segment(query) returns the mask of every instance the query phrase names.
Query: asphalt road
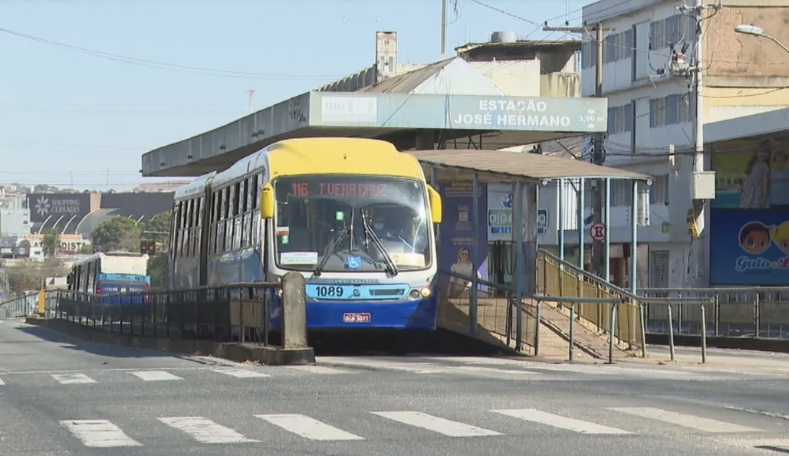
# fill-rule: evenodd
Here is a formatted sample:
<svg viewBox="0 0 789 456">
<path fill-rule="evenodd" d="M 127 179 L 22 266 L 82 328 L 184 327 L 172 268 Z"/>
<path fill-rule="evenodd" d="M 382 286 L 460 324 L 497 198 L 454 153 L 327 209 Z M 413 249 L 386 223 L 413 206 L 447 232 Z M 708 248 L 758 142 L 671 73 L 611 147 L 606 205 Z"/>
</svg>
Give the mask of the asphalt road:
<svg viewBox="0 0 789 456">
<path fill-rule="evenodd" d="M 685 371 L 644 366 L 606 366 L 555 364 L 469 357 L 319 357 L 318 366 L 276 367 L 249 365 L 81 342 L 38 327 L 7 321 L 0 323 L 0 452 L 3 456 L 56 455 L 360 455 L 505 455 L 588 456 L 620 454 L 657 455 L 777 455 L 789 453 L 789 382 L 784 374 L 754 376 L 746 373 Z"/>
</svg>

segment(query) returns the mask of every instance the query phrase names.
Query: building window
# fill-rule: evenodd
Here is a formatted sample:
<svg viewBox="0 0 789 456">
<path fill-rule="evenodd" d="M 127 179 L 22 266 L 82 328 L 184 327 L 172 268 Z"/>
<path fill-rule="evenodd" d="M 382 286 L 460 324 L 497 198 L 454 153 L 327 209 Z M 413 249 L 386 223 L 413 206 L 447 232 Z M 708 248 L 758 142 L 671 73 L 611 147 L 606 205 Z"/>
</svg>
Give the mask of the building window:
<svg viewBox="0 0 789 456">
<path fill-rule="evenodd" d="M 611 205 L 615 207 L 628 207 L 631 205 L 632 197 L 632 183 L 627 180 L 612 180 L 611 191 Z"/>
<path fill-rule="evenodd" d="M 610 63 L 633 57 L 633 48 L 635 47 L 634 36 L 634 31 L 631 29 L 615 34 L 608 35 L 604 38 L 603 51 L 603 59 L 604 63 Z M 597 48 L 597 44 L 594 38 L 582 43 L 582 69 L 592 68 L 596 66 Z"/>
<path fill-rule="evenodd" d="M 659 204 L 668 204 L 668 181 L 669 183 L 668 174 L 664 174 L 666 175 L 654 176 L 652 180 L 652 184 L 650 187 L 650 205 Z"/>
<path fill-rule="evenodd" d="M 627 103 L 627 104 L 608 108 L 608 128 L 607 130 L 608 134 L 619 134 L 632 131 L 633 125 L 633 103 Z"/>
<path fill-rule="evenodd" d="M 650 127 L 653 128 L 665 126 L 667 124 L 666 113 L 667 97 L 661 97 L 661 98 L 650 99 Z"/>
<path fill-rule="evenodd" d="M 682 94 L 673 94 L 665 97 L 650 99 L 650 127 L 655 128 L 670 125 L 681 124 L 691 121 L 691 113 L 690 98 L 687 93 Z"/>
<path fill-rule="evenodd" d="M 692 42 L 695 35 L 696 28 L 694 19 L 681 14 L 677 14 L 670 17 L 655 21 L 650 23 L 649 38 L 649 49 L 653 51 L 675 46 L 681 42 L 687 43 Z"/>
</svg>

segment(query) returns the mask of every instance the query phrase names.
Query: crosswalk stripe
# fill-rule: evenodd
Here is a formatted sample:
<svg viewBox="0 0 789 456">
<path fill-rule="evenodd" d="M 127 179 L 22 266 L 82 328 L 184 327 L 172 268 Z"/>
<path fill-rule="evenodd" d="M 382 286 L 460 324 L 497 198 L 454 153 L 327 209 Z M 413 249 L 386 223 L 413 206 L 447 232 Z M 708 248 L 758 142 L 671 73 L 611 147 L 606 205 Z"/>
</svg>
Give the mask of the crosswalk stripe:
<svg viewBox="0 0 789 456">
<path fill-rule="evenodd" d="M 182 380 L 182 378 L 174 375 L 168 372 L 162 371 L 138 371 L 136 372 L 131 372 L 131 374 L 136 376 L 145 381 L 161 381 Z"/>
<path fill-rule="evenodd" d="M 657 420 L 676 425 L 712 433 L 747 432 L 762 432 L 760 430 L 725 422 L 710 419 L 696 416 L 677 413 L 656 408 L 646 407 L 610 407 L 609 410 L 640 417 Z"/>
<path fill-rule="evenodd" d="M 337 440 L 364 440 L 364 438 L 337 428 L 304 415 L 296 414 L 273 414 L 269 415 L 254 415 L 258 418 L 280 427 L 307 439 L 324 441 Z"/>
<path fill-rule="evenodd" d="M 531 408 L 533 409 L 491 410 L 492 412 L 520 419 L 585 434 L 631 434 L 633 433 L 620 429 L 601 425 L 594 423 L 556 415 Z"/>
<path fill-rule="evenodd" d="M 106 448 L 111 447 L 132 447 L 143 446 L 141 444 L 127 435 L 119 428 L 109 421 L 105 420 L 63 420 L 59 423 L 65 427 L 86 446 Z"/>
<path fill-rule="evenodd" d="M 346 370 L 338 369 L 330 367 L 315 365 L 303 365 L 301 366 L 284 366 L 289 369 L 301 371 L 318 374 L 348 374 L 352 372 Z"/>
<path fill-rule="evenodd" d="M 206 418 L 200 417 L 160 417 L 159 420 L 167 425 L 184 432 L 188 434 L 199 442 L 209 444 L 242 443 L 258 442 L 258 440 L 250 439 L 227 427 L 218 424 Z"/>
<path fill-rule="evenodd" d="M 215 372 L 231 376 L 238 378 L 261 378 L 270 377 L 270 375 L 261 372 L 257 372 L 245 369 L 225 368 L 216 368 L 218 369 L 213 369 Z"/>
<path fill-rule="evenodd" d="M 470 425 L 437 417 L 420 412 L 410 411 L 390 411 L 388 412 L 370 412 L 373 414 L 395 421 L 405 424 L 429 430 L 453 437 L 497 436 L 502 434 L 495 431 L 477 427 Z"/>
<path fill-rule="evenodd" d="M 5 385 L 4 380 L 3 382 L 2 378 L 0 378 L 0 386 L 1 386 Z"/>
<path fill-rule="evenodd" d="M 52 377 L 57 381 L 62 384 L 81 384 L 96 383 L 93 379 L 84 374 L 78 374 L 51 374 Z"/>
</svg>

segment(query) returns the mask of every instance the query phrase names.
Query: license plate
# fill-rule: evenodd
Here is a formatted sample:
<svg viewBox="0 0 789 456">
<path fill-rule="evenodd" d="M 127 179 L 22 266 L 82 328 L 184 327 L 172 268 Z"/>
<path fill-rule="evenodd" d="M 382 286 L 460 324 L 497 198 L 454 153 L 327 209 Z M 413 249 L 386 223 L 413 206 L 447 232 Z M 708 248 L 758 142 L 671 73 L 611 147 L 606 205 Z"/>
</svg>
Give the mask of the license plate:
<svg viewBox="0 0 789 456">
<path fill-rule="evenodd" d="M 343 321 L 346 323 L 365 323 L 370 322 L 371 318 L 370 313 L 345 313 L 343 316 Z"/>
</svg>

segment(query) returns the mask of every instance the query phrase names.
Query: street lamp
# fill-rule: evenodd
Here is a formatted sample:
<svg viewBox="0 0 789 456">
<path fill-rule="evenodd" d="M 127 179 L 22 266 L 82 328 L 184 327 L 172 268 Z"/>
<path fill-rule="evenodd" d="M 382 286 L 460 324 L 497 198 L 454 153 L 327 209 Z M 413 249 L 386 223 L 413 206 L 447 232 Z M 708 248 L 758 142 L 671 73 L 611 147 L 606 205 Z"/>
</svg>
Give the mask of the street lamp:
<svg viewBox="0 0 789 456">
<path fill-rule="evenodd" d="M 757 37 L 761 37 L 769 39 L 777 44 L 785 51 L 789 54 L 789 49 L 782 43 L 774 37 L 768 34 L 765 34 L 762 28 L 754 25 L 742 24 L 735 27 L 734 30 L 737 33 L 756 36 Z"/>
<path fill-rule="evenodd" d="M 735 27 L 735 32 L 743 34 L 747 34 L 757 36 L 763 36 L 763 28 L 753 25 L 742 24 Z"/>
</svg>

